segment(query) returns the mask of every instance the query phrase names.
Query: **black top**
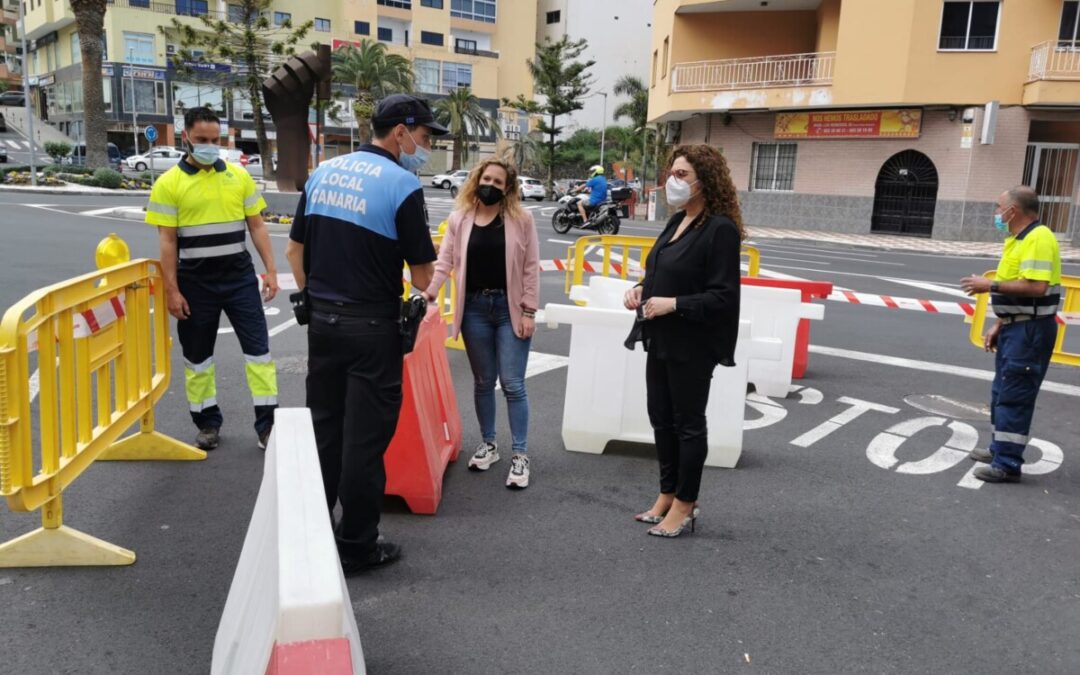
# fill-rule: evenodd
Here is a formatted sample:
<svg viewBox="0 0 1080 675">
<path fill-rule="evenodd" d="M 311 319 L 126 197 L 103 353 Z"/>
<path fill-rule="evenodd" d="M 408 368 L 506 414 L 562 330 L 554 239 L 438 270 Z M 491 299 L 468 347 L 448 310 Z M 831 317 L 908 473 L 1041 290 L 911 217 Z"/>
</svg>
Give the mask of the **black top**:
<svg viewBox="0 0 1080 675">
<path fill-rule="evenodd" d="M 741 243 L 737 226 L 726 216 L 702 216 L 686 230 L 677 241 L 671 241 L 685 214 L 681 211 L 674 215 L 658 238 L 648 257 L 642 295 L 642 303 L 652 297 L 676 297 L 676 312 L 643 323 L 643 338 L 646 349 L 662 359 L 681 362 L 697 360 L 733 367 L 738 330 L 740 293 L 740 255 Z"/>
<path fill-rule="evenodd" d="M 390 153 L 369 143 L 356 152 L 324 162 L 311 176 L 301 196 L 289 237 L 294 241 L 305 244 L 305 267 L 310 295 L 317 299 L 355 304 L 383 305 L 399 299 L 402 293 L 402 270 L 405 262 L 416 265 L 434 262 L 436 256 L 427 223 L 422 187 L 415 175 L 404 170 Z"/>
<path fill-rule="evenodd" d="M 506 256 L 505 229 L 502 216 L 498 215 L 492 222 L 485 226 L 473 225 L 469 238 L 466 261 L 466 292 L 472 292 L 487 289 L 506 289 L 507 284 L 506 273 Z"/>
</svg>

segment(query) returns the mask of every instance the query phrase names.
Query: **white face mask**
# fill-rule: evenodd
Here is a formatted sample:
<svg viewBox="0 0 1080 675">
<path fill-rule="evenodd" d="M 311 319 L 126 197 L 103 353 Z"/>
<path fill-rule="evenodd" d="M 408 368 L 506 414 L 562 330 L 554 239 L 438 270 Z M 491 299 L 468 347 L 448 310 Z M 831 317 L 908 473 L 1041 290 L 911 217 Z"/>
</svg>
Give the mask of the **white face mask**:
<svg viewBox="0 0 1080 675">
<path fill-rule="evenodd" d="M 698 182 L 688 183 L 672 175 L 668 179 L 665 186 L 665 194 L 667 202 L 671 207 L 680 208 L 687 204 L 692 196 L 691 192 L 692 186 Z"/>
</svg>

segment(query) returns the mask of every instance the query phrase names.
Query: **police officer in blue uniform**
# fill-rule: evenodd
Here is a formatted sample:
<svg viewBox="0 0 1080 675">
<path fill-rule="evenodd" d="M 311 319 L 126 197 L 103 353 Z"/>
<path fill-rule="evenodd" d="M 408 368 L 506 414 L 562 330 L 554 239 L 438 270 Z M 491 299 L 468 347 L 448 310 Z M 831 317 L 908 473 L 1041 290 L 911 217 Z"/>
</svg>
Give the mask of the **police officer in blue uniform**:
<svg viewBox="0 0 1080 675">
<path fill-rule="evenodd" d="M 386 477 L 383 456 L 395 431 L 402 401 L 403 348 L 400 326 L 403 265 L 408 264 L 413 286 L 424 290 L 433 276 L 436 255 L 427 225 L 422 186 L 415 173 L 428 159 L 432 138 L 449 132 L 436 122 L 427 101 L 400 93 L 379 101 L 372 122 L 374 140 L 358 151 L 326 161 L 310 176 L 301 197 L 285 251 L 298 285 L 307 292 L 309 304 L 307 402 L 312 414 L 329 510 L 340 500 L 342 517 L 334 530 L 345 575 L 394 562 L 400 555 L 400 546 L 380 539 L 378 529 Z"/>
</svg>

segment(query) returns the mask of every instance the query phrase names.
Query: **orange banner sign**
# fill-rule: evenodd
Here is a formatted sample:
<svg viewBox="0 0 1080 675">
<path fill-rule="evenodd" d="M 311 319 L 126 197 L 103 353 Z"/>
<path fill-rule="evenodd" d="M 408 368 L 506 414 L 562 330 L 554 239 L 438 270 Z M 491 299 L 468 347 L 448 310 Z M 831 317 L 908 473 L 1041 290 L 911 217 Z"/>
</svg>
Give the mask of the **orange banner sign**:
<svg viewBox="0 0 1080 675">
<path fill-rule="evenodd" d="M 841 139 L 864 138 L 918 138 L 921 130 L 922 110 L 897 109 L 893 110 L 837 111 L 782 113 L 776 115 L 774 135 L 778 139 Z"/>
</svg>

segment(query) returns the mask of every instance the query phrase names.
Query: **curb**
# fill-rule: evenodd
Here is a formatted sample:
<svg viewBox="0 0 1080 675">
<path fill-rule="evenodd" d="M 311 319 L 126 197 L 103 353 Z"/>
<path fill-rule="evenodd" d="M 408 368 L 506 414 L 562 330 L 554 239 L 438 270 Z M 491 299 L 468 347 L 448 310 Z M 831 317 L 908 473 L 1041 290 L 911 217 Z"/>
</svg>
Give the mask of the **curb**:
<svg viewBox="0 0 1080 675">
<path fill-rule="evenodd" d="M 143 190 L 108 190 L 104 189 L 88 190 L 78 190 L 66 188 L 29 187 L 18 186 L 2 185 L 0 188 L 0 193 L 18 193 L 41 194 L 67 195 L 86 196 L 148 196 L 151 191 Z"/>
</svg>

